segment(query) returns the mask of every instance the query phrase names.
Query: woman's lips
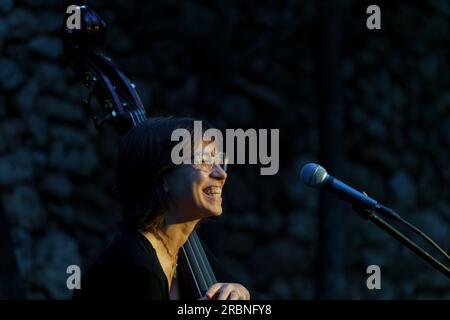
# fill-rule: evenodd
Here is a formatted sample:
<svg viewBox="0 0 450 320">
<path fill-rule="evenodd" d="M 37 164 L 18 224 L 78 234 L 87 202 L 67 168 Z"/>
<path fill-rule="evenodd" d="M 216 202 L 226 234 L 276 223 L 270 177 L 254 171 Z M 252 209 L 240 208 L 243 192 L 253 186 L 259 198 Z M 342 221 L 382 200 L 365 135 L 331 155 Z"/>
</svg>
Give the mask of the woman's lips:
<svg viewBox="0 0 450 320">
<path fill-rule="evenodd" d="M 203 188 L 203 193 L 209 198 L 213 199 L 218 200 L 222 199 L 221 195 L 222 191 L 222 188 L 220 187 L 214 186 L 210 186 L 204 189 Z"/>
</svg>

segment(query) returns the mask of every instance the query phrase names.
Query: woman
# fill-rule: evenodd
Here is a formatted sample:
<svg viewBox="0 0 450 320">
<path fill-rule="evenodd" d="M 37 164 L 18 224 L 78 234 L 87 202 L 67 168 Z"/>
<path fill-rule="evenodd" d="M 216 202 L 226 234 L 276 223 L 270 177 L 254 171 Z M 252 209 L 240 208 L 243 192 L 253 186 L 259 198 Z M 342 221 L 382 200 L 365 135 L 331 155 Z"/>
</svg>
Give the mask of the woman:
<svg viewBox="0 0 450 320">
<path fill-rule="evenodd" d="M 221 193 L 227 177 L 226 166 L 222 164 L 222 154 L 218 152 L 215 142 L 207 141 L 198 141 L 201 148 L 195 151 L 191 145 L 192 154 L 200 158 L 203 162 L 193 161 L 189 164 L 174 165 L 171 159 L 172 150 L 177 142 L 171 141 L 172 132 L 177 129 L 187 129 L 193 137 L 194 120 L 187 118 L 154 118 L 146 121 L 130 131 L 124 139 L 120 147 L 117 165 L 117 188 L 124 215 L 122 225 L 110 244 L 82 279 L 81 288 L 74 293 L 74 298 L 106 298 L 176 299 L 183 298 L 183 286 L 177 275 L 178 252 L 200 221 L 205 218 L 222 215 L 222 200 Z M 202 299 L 234 300 L 251 298 L 248 290 L 239 283 L 216 283 L 210 287 Z M 203 124 L 203 130 L 208 129 Z"/>
</svg>

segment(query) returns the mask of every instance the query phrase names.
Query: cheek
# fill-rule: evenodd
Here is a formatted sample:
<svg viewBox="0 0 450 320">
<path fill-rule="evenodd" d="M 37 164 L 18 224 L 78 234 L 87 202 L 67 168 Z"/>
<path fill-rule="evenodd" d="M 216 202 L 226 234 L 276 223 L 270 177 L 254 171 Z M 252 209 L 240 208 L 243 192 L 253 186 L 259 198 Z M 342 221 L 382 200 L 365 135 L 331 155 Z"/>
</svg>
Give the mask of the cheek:
<svg viewBox="0 0 450 320">
<path fill-rule="evenodd" d="M 192 172 L 190 173 L 186 173 L 182 175 L 174 176 L 170 188 L 173 199 L 178 202 L 183 202 L 192 201 L 196 202 L 200 200 L 201 193 L 205 185 L 206 179 L 200 173 L 196 172 Z"/>
<path fill-rule="evenodd" d="M 192 193 L 194 196 L 201 197 L 203 190 L 207 185 L 207 183 L 208 179 L 204 177 L 204 175 L 200 173 L 198 173 L 193 177 L 191 187 Z"/>
<path fill-rule="evenodd" d="M 187 198 L 186 199 L 190 206 L 192 206 L 197 209 L 204 208 L 207 204 L 203 190 L 208 184 L 208 177 L 204 174 L 200 172 L 196 172 L 191 178 L 188 188 L 186 188 L 186 194 Z"/>
</svg>

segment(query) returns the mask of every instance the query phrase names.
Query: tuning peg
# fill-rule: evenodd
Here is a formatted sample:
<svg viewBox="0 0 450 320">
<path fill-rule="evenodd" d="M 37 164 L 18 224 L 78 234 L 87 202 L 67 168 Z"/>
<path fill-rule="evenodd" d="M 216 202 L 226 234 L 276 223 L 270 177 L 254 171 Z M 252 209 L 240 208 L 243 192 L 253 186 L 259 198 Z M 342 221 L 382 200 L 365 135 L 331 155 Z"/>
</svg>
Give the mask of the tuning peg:
<svg viewBox="0 0 450 320">
<path fill-rule="evenodd" d="M 113 110 L 113 111 L 102 119 L 100 121 L 97 117 L 93 117 L 93 120 L 95 128 L 99 131 L 103 131 L 103 128 L 105 124 L 110 124 L 117 116 L 117 114 L 115 110 Z"/>
<path fill-rule="evenodd" d="M 98 82 L 98 81 L 97 77 L 90 72 L 86 72 L 82 81 L 85 86 L 91 90 L 93 90 Z"/>
<path fill-rule="evenodd" d="M 104 101 L 104 108 L 107 110 L 109 110 L 113 108 L 113 101 L 112 103 L 111 99 L 108 99 Z"/>
</svg>

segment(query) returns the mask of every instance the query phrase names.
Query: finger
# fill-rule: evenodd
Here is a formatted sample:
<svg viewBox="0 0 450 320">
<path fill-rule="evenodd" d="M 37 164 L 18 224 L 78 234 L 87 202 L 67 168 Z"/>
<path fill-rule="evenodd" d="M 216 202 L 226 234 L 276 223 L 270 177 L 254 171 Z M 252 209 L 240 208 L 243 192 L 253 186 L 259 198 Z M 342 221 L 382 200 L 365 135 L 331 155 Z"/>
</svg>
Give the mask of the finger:
<svg viewBox="0 0 450 320">
<path fill-rule="evenodd" d="M 250 300 L 250 292 L 246 289 L 244 287 L 244 292 L 243 296 L 244 298 L 242 299 L 246 300 Z"/>
<path fill-rule="evenodd" d="M 208 299 L 212 299 L 217 292 L 220 288 L 223 285 L 220 283 L 216 283 L 210 287 L 207 291 L 205 295 Z"/>
<path fill-rule="evenodd" d="M 216 299 L 219 300 L 227 300 L 228 297 L 231 291 L 233 290 L 233 286 L 229 285 L 223 285 L 218 298 Z"/>
<path fill-rule="evenodd" d="M 236 291 L 233 291 L 230 293 L 229 300 L 239 300 L 239 295 Z"/>
<path fill-rule="evenodd" d="M 244 293 L 240 295 L 240 300 L 250 300 L 250 296 L 248 294 Z"/>
</svg>

